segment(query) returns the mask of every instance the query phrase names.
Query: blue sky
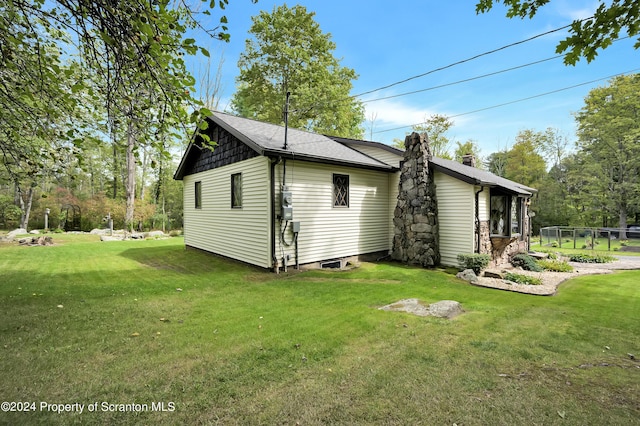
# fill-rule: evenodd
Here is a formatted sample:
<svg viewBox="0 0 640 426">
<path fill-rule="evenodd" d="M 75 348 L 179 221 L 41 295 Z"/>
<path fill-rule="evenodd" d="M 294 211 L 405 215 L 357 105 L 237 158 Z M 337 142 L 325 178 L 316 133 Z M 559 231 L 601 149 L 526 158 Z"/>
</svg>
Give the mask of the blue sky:
<svg viewBox="0 0 640 426">
<path fill-rule="evenodd" d="M 533 20 L 507 19 L 503 5 L 497 4 L 489 14 L 475 15 L 475 1 L 398 0 L 394 2 L 375 0 L 304 0 L 297 3 L 289 2 L 288 6 L 300 4 L 312 11 L 323 32 L 330 32 L 337 47 L 335 53 L 343 65 L 354 69 L 358 74 L 352 94 L 358 94 L 436 69 L 569 24 L 574 19 L 590 16 L 598 1 L 555 0 L 542 9 Z M 420 123 L 431 114 L 450 115 L 455 124 L 449 133 L 451 139 L 462 142 L 472 139 L 480 146 L 482 156 L 510 147 L 519 131 L 525 129 L 543 130 L 552 127 L 571 140 L 575 140 L 575 121 L 573 116 L 583 105 L 584 98 L 592 88 L 608 84 L 606 79 L 544 96 L 478 112 L 473 111 L 507 103 L 622 73 L 640 69 L 640 52 L 633 49 L 633 38 L 614 43 L 588 65 L 584 59 L 575 66 L 565 66 L 560 58 L 468 82 L 385 100 L 367 102 L 366 138 L 390 144 L 394 138 L 403 139 L 412 124 Z M 555 56 L 555 46 L 567 33 L 558 32 L 362 97 L 364 101 L 425 89 L 504 70 Z M 229 19 L 230 44 L 211 40 L 201 35 L 197 41 L 210 50 L 215 65 L 221 56 L 224 61 L 222 71 L 223 98 L 219 109 L 224 109 L 235 89 L 235 79 L 238 74 L 237 61 L 244 49 L 252 17 L 262 10 L 272 11 L 282 1 L 260 0 L 255 5 L 249 0 L 231 0 L 224 13 Z M 189 64 L 196 78 L 202 73 L 204 61 Z M 213 13 L 212 22 L 220 17 Z"/>
</svg>

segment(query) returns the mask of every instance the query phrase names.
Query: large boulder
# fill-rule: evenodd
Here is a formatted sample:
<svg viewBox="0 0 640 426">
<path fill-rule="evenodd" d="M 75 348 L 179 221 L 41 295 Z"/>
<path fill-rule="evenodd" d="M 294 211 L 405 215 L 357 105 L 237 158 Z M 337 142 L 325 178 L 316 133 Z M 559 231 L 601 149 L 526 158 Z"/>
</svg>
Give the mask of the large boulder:
<svg viewBox="0 0 640 426">
<path fill-rule="evenodd" d="M 148 232 L 148 237 L 151 238 L 162 238 L 166 236 L 163 231 L 156 230 L 158 231 L 152 231 Z"/>
<path fill-rule="evenodd" d="M 429 305 L 429 315 L 438 317 L 450 319 L 464 312 L 460 303 L 456 301 L 450 300 L 443 300 Z"/>
</svg>

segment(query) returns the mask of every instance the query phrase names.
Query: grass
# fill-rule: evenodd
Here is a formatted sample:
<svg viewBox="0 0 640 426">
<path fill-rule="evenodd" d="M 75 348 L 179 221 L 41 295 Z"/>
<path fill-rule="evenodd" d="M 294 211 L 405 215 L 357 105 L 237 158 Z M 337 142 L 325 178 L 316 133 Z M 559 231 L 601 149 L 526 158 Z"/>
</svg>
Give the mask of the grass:
<svg viewBox="0 0 640 426">
<path fill-rule="evenodd" d="M 635 424 L 640 418 L 640 367 L 626 353 L 640 354 L 638 271 L 581 277 L 562 284 L 556 297 L 532 296 L 471 286 L 447 273 L 391 264 L 366 264 L 349 272 L 319 271 L 278 275 L 184 248 L 182 239 L 101 243 L 93 236 L 59 235 L 54 247 L 22 247 L 0 244 L 0 400 L 69 403 L 149 404 L 146 412 L 103 411 L 60 414 L 38 409 L 34 412 L 0 412 L 1 424 L 322 424 L 573 424 Z M 452 320 L 381 311 L 377 307 L 413 296 L 428 303 L 448 299 L 460 301 L 466 313 Z M 151 411 L 152 402 L 164 402 L 166 411 Z"/>
</svg>

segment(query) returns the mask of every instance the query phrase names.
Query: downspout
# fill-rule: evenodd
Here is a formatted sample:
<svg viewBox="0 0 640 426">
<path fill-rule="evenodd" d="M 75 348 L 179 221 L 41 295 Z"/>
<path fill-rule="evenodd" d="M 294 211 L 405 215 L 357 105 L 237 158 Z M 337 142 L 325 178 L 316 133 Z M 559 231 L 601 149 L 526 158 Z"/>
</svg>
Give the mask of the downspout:
<svg viewBox="0 0 640 426">
<path fill-rule="evenodd" d="M 476 253 L 480 253 L 481 241 L 481 230 L 479 214 L 479 194 L 484 191 L 484 186 L 481 186 L 480 190 L 475 193 L 475 214 L 476 230 L 477 236 L 476 249 Z"/>
<path fill-rule="evenodd" d="M 270 177 L 271 189 L 270 206 L 271 216 L 270 214 L 271 230 L 271 252 L 274 272 L 279 273 L 278 261 L 276 254 L 276 243 L 275 208 L 275 198 L 276 190 L 275 173 L 275 169 L 276 165 L 280 162 L 280 158 L 276 159 L 271 157 Z"/>
</svg>

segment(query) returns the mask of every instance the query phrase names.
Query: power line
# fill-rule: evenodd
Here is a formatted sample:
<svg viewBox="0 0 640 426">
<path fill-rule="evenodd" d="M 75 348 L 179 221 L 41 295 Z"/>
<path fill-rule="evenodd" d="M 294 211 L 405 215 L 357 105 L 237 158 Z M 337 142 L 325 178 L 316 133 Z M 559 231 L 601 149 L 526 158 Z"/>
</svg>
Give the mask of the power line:
<svg viewBox="0 0 640 426">
<path fill-rule="evenodd" d="M 519 45 L 550 34 L 569 28 L 573 24 L 570 24 L 565 26 L 532 36 L 532 37 L 506 45 L 486 52 L 481 53 L 472 57 L 465 59 L 425 72 L 381 87 L 357 94 L 351 96 L 354 98 L 358 97 L 378 91 L 390 88 L 427 75 L 453 67 L 497 52 L 514 46 Z"/>
<path fill-rule="evenodd" d="M 522 40 L 488 51 L 476 55 L 426 72 L 418 75 L 412 76 L 402 80 L 374 89 L 363 92 L 355 95 L 351 95 L 342 99 L 324 102 L 319 102 L 306 108 L 305 111 L 308 112 L 312 109 L 322 106 L 329 105 L 357 98 L 362 96 L 402 84 L 412 80 L 426 76 L 461 64 L 466 63 L 484 56 L 486 56 L 514 46 L 522 44 L 547 35 L 569 28 L 573 24 L 571 24 L 535 35 L 526 39 Z M 300 112 L 300 110 L 295 109 L 290 112 Z M 587 18 L 580 21 L 581 22 L 591 18 Z"/>
<path fill-rule="evenodd" d="M 487 107 L 482 108 L 467 112 L 448 116 L 446 118 L 454 118 L 471 114 L 497 108 L 504 106 L 529 100 L 572 89 L 615 77 L 635 72 L 640 70 L 640 67 L 632 70 L 589 81 L 539 94 L 503 103 Z M 407 128 L 424 124 L 424 122 L 413 124 L 372 132 L 376 134 L 388 132 Z"/>
<path fill-rule="evenodd" d="M 467 82 L 488 77 L 507 72 L 527 67 L 563 57 L 563 55 L 558 55 L 553 57 L 552 57 L 505 69 L 481 75 L 453 82 L 408 92 L 362 101 L 362 103 L 367 103 L 379 101 L 393 98 L 400 97 L 433 90 Z"/>
<path fill-rule="evenodd" d="M 463 83 L 476 80 L 519 69 L 549 61 L 561 58 L 565 55 L 557 55 L 555 56 L 524 64 L 501 70 L 453 82 L 408 92 L 362 101 L 362 103 L 368 103 L 383 100 L 405 96 L 441 88 Z M 613 41 L 613 43 L 630 38 L 630 35 L 625 37 L 622 37 Z"/>
</svg>

